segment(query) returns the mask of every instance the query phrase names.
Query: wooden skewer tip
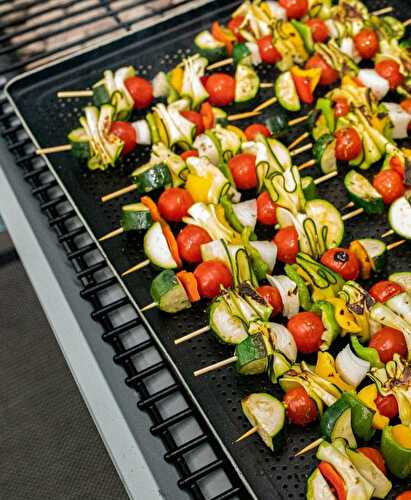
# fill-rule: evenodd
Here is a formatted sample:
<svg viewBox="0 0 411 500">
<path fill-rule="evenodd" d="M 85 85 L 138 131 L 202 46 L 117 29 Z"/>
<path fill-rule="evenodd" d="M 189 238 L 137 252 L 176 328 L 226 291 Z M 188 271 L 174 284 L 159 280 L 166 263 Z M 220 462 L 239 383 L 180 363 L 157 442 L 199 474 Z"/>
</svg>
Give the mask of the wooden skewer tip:
<svg viewBox="0 0 411 500">
<path fill-rule="evenodd" d="M 318 185 L 338 175 L 338 171 L 334 171 L 325 175 L 314 180 L 314 184 Z"/>
<path fill-rule="evenodd" d="M 394 234 L 395 232 L 391 229 L 389 230 L 382 235 L 381 238 L 383 239 Z"/>
<path fill-rule="evenodd" d="M 195 371 L 193 374 L 196 377 L 200 376 L 209 372 L 214 371 L 220 368 L 236 362 L 237 360 L 237 356 L 233 356 L 229 358 L 226 358 L 228 359 L 213 364 L 201 369 Z"/>
<path fill-rule="evenodd" d="M 233 63 L 233 58 L 228 58 L 223 60 L 222 60 L 212 64 L 207 67 L 207 69 L 208 71 L 216 69 Z"/>
<path fill-rule="evenodd" d="M 93 91 L 91 90 L 79 90 L 77 91 L 63 91 L 57 92 L 57 97 L 60 98 L 66 98 L 85 97 L 92 97 L 93 95 Z"/>
<path fill-rule="evenodd" d="M 150 264 L 150 260 L 148 259 L 144 261 L 143 261 L 129 269 L 122 273 L 121 276 L 124 277 L 141 269 L 149 265 Z"/>
<path fill-rule="evenodd" d="M 125 230 L 121 227 L 114 230 L 100 238 L 99 239 L 100 242 L 110 239 L 119 235 L 123 233 L 124 231 Z"/>
<path fill-rule="evenodd" d="M 276 98 L 275 96 L 271 98 L 262 103 L 253 110 L 254 112 L 258 112 L 270 106 L 276 102 L 277 102 L 277 96 Z"/>
<path fill-rule="evenodd" d="M 322 443 L 323 439 L 324 438 L 320 438 L 318 439 L 307 446 L 294 455 L 296 457 L 297 457 L 317 447 Z"/>
<path fill-rule="evenodd" d="M 45 155 L 49 154 L 62 152 L 69 151 L 73 148 L 72 147 L 69 143 L 65 145 L 56 146 L 44 148 L 40 148 L 36 150 L 36 154 L 39 155 Z"/>
<path fill-rule="evenodd" d="M 244 119 L 251 117 L 257 116 L 261 114 L 261 112 L 255 111 L 249 111 L 251 112 L 247 112 L 231 115 L 227 117 L 228 121 L 234 121 Z"/>
<path fill-rule="evenodd" d="M 401 246 L 406 243 L 407 240 L 403 239 L 404 240 L 400 240 L 389 245 L 387 245 L 387 251 L 390 251 L 400 246 Z"/>
<path fill-rule="evenodd" d="M 310 115 L 304 115 L 306 116 L 299 117 L 289 121 L 288 124 L 291 127 L 298 124 L 302 123 L 307 120 L 308 120 L 309 116 Z"/>
<path fill-rule="evenodd" d="M 199 336 L 210 331 L 210 327 L 208 325 L 206 326 L 201 328 L 184 336 L 174 340 L 175 345 L 178 345 L 198 336 Z"/>
<path fill-rule="evenodd" d="M 140 312 L 144 312 L 152 309 L 158 307 L 158 303 L 156 302 L 152 302 L 152 303 L 147 305 L 140 309 Z"/>
<path fill-rule="evenodd" d="M 131 184 L 131 185 L 116 191 L 108 194 L 102 197 L 101 198 L 101 202 L 103 202 L 103 203 L 115 198 L 136 190 L 136 186 L 135 184 Z"/>
<path fill-rule="evenodd" d="M 347 214 L 343 216 L 342 215 L 342 220 L 345 221 L 349 220 L 356 217 L 364 212 L 364 209 L 362 208 L 358 208 L 360 209 L 354 210 L 354 211 Z"/>
<path fill-rule="evenodd" d="M 295 149 L 290 153 L 292 158 L 293 157 L 296 156 L 305 152 L 312 149 L 313 145 L 312 143 L 309 143 L 305 145 L 300 147 L 300 148 Z"/>
<path fill-rule="evenodd" d="M 240 442 L 243 440 L 249 437 L 258 432 L 258 426 L 254 426 L 242 435 L 237 439 L 233 442 L 236 443 Z"/>
<path fill-rule="evenodd" d="M 391 6 L 383 8 L 382 8 L 378 10 L 371 12 L 371 15 L 377 16 L 381 16 L 389 13 L 393 11 L 393 7 Z"/>
<path fill-rule="evenodd" d="M 296 147 L 307 138 L 309 137 L 309 133 L 307 132 L 305 132 L 292 142 L 288 147 L 288 148 L 290 151 Z"/>
<path fill-rule="evenodd" d="M 316 160 L 312 159 L 298 166 L 298 169 L 301 171 L 307 168 L 309 168 L 317 164 Z"/>
</svg>

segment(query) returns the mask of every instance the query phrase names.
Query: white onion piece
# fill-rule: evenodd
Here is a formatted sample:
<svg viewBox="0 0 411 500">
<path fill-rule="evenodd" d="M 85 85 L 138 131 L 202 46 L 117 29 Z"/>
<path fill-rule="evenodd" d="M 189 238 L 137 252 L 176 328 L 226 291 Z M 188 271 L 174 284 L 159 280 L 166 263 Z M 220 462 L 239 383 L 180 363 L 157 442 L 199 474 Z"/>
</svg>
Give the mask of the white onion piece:
<svg viewBox="0 0 411 500">
<path fill-rule="evenodd" d="M 299 301 L 298 288 L 294 281 L 293 281 L 284 275 L 277 276 L 273 276 L 267 275 L 267 279 L 271 286 L 275 286 L 278 290 L 282 299 L 283 305 L 283 316 L 290 318 L 296 315 L 299 311 L 300 303 Z"/>
<path fill-rule="evenodd" d="M 283 20 L 287 20 L 287 14 L 286 9 L 283 8 L 277 1 L 269 0 L 265 3 L 267 4 L 274 19 Z"/>
<path fill-rule="evenodd" d="M 371 69 L 361 69 L 358 74 L 358 79 L 367 87 L 371 89 L 377 99 L 380 100 L 389 92 L 389 82 L 385 79 L 380 76 L 375 70 Z"/>
<path fill-rule="evenodd" d="M 269 269 L 269 273 L 273 271 L 276 262 L 277 254 L 277 246 L 273 242 L 269 241 L 249 241 L 250 245 L 257 250 L 259 254 L 262 259 L 267 265 Z"/>
<path fill-rule="evenodd" d="M 411 121 L 411 114 L 407 113 L 398 103 L 389 103 L 385 102 L 384 105 L 387 108 L 389 116 L 394 128 L 393 127 L 392 138 L 395 139 L 402 139 L 408 137 L 408 126 Z"/>
<path fill-rule="evenodd" d="M 330 19 L 324 20 L 329 32 L 330 38 L 335 39 L 337 39 L 339 36 L 339 32 L 334 20 Z"/>
<path fill-rule="evenodd" d="M 356 356 L 351 350 L 350 346 L 348 344 L 337 356 L 335 361 L 336 369 L 346 383 L 356 387 L 364 380 L 370 368 L 370 363 Z"/>
<path fill-rule="evenodd" d="M 297 347 L 293 336 L 289 330 L 284 326 L 280 324 L 270 322 L 269 325 L 271 332 L 275 336 L 274 343 L 276 349 L 285 355 L 290 362 L 293 363 L 297 360 Z"/>
<path fill-rule="evenodd" d="M 204 134 L 198 135 L 193 144 L 193 148 L 197 150 L 200 158 L 204 157 L 208 159 L 213 165 L 218 165 L 220 157 L 219 151 L 213 141 L 208 135 Z"/>
<path fill-rule="evenodd" d="M 169 95 L 170 89 L 170 85 L 164 72 L 160 72 L 153 78 L 152 82 L 153 92 L 153 96 L 156 98 L 162 97 L 166 97 Z"/>
<path fill-rule="evenodd" d="M 352 38 L 350 37 L 346 37 L 341 40 L 340 47 L 341 52 L 342 52 L 352 59 L 353 61 L 357 63 L 361 61 L 361 58 L 355 48 L 355 46 Z"/>
<path fill-rule="evenodd" d="M 252 42 L 246 42 L 245 45 L 247 46 L 251 53 L 251 57 L 252 63 L 255 67 L 256 66 L 262 62 L 258 45 L 256 43 Z"/>
<path fill-rule="evenodd" d="M 245 227 L 251 227 L 253 231 L 256 225 L 257 219 L 257 202 L 255 198 L 251 200 L 246 201 L 239 203 L 233 204 L 232 206 L 234 213 L 241 224 Z"/>
<path fill-rule="evenodd" d="M 135 129 L 136 135 L 137 144 L 142 145 L 151 145 L 152 141 L 151 140 L 151 136 L 150 129 L 146 120 L 142 119 L 132 123 L 133 128 Z"/>
</svg>

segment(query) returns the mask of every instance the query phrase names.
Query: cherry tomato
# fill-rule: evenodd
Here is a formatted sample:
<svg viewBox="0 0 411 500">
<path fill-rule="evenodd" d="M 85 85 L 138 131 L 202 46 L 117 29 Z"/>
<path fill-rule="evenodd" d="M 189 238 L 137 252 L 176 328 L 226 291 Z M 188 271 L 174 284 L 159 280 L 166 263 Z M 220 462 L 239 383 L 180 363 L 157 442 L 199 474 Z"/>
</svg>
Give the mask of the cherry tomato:
<svg viewBox="0 0 411 500">
<path fill-rule="evenodd" d="M 283 399 L 284 406 L 286 407 L 286 412 L 289 419 L 293 424 L 300 426 L 306 426 L 316 421 L 318 416 L 318 412 L 317 407 L 313 399 L 311 398 L 303 387 L 297 387 L 286 392 Z"/>
<path fill-rule="evenodd" d="M 307 14 L 308 10 L 308 0 L 279 0 L 280 5 L 285 9 L 288 19 L 299 19 L 303 17 Z"/>
<path fill-rule="evenodd" d="M 310 28 L 312 33 L 313 41 L 319 43 L 323 43 L 327 41 L 330 35 L 329 30 L 327 26 L 323 20 L 319 18 L 314 18 L 306 21 L 306 23 Z"/>
<path fill-rule="evenodd" d="M 257 135 L 257 134 L 261 134 L 266 137 L 270 137 L 272 135 L 270 131 L 265 125 L 261 124 L 252 124 L 246 128 L 244 132 L 246 136 L 248 141 L 254 141 Z"/>
<path fill-rule="evenodd" d="M 400 65 L 395 61 L 391 59 L 385 59 L 376 64 L 375 69 L 378 74 L 389 82 L 390 88 L 392 90 L 394 90 L 404 82 L 405 78 L 400 71 Z"/>
<path fill-rule="evenodd" d="M 189 151 L 185 151 L 179 155 L 185 161 L 190 157 L 198 157 L 199 155 L 197 151 L 195 150 L 187 150 Z"/>
<path fill-rule="evenodd" d="M 394 282 L 387 280 L 383 280 L 376 283 L 369 289 L 369 293 L 377 302 L 384 303 L 391 298 L 403 292 L 403 288 L 398 284 Z"/>
<path fill-rule="evenodd" d="M 369 343 L 369 347 L 373 347 L 378 351 L 380 359 L 384 364 L 392 360 L 395 353 L 398 353 L 401 357 L 406 358 L 408 353 L 407 346 L 404 336 L 401 331 L 388 327 L 384 327 L 372 337 Z"/>
<path fill-rule="evenodd" d="M 334 104 L 334 111 L 335 115 L 337 118 L 345 116 L 349 113 L 350 109 L 350 107 L 349 103 L 347 99 L 343 97 L 340 97 L 335 99 Z"/>
<path fill-rule="evenodd" d="M 384 459 L 381 453 L 378 449 L 370 447 L 361 447 L 356 450 L 361 453 L 371 460 L 385 476 L 387 473 Z"/>
<path fill-rule="evenodd" d="M 294 226 L 288 226 L 279 230 L 274 237 L 273 241 L 277 247 L 277 259 L 281 262 L 287 264 L 291 264 L 296 262 L 296 258 L 299 251 L 298 234 Z"/>
<path fill-rule="evenodd" d="M 131 124 L 127 122 L 118 121 L 112 123 L 110 131 L 112 133 L 116 136 L 123 141 L 124 145 L 122 150 L 122 154 L 125 155 L 129 153 L 134 150 L 137 144 L 137 139 L 136 132 L 134 128 Z"/>
<path fill-rule="evenodd" d="M 243 42 L 244 40 L 243 36 L 239 33 L 239 29 L 244 20 L 244 16 L 235 16 L 234 18 L 230 19 L 230 20 L 227 25 L 227 26 L 235 36 L 236 38 L 239 42 Z"/>
<path fill-rule="evenodd" d="M 355 254 L 350 250 L 343 248 L 333 248 L 326 251 L 322 256 L 320 260 L 322 264 L 341 275 L 346 280 L 356 280 L 360 274 L 361 266 Z"/>
<path fill-rule="evenodd" d="M 375 403 L 377 407 L 380 414 L 390 419 L 396 418 L 398 416 L 399 412 L 398 404 L 395 396 L 391 394 L 387 396 L 383 396 L 378 393 Z"/>
<path fill-rule="evenodd" d="M 276 210 L 277 206 L 272 200 L 268 192 L 263 192 L 258 196 L 257 201 L 257 218 L 258 222 L 264 225 L 273 225 L 277 224 Z"/>
<path fill-rule="evenodd" d="M 177 187 L 172 187 L 163 191 L 158 200 L 158 208 L 162 217 L 168 221 L 173 222 L 180 222 L 187 214 L 188 210 L 194 202 L 190 194 L 187 190 Z"/>
<path fill-rule="evenodd" d="M 263 61 L 268 64 L 275 64 L 280 61 L 282 57 L 279 51 L 274 47 L 273 43 L 272 35 L 267 35 L 257 40 L 260 56 Z"/>
<path fill-rule="evenodd" d="M 274 318 L 283 311 L 283 305 L 282 301 L 281 296 L 277 288 L 268 285 L 264 285 L 257 288 L 256 290 L 258 294 L 262 296 L 267 303 L 271 306 L 273 310 L 270 318 Z"/>
<path fill-rule="evenodd" d="M 134 102 L 134 109 L 145 109 L 152 103 L 153 99 L 153 91 L 151 82 L 148 81 L 140 77 L 134 76 L 125 80 L 125 85 L 131 96 Z"/>
<path fill-rule="evenodd" d="M 254 155 L 247 153 L 240 153 L 229 160 L 228 165 L 230 169 L 235 183 L 238 188 L 246 190 L 255 188 L 257 185 L 256 164 L 255 162 L 256 158 Z"/>
<path fill-rule="evenodd" d="M 403 100 L 400 105 L 407 113 L 411 114 L 411 98 L 406 98 L 408 99 Z"/>
<path fill-rule="evenodd" d="M 397 496 L 395 500 L 411 500 L 411 490 L 409 490 L 402 493 L 398 496 Z"/>
<path fill-rule="evenodd" d="M 354 38 L 354 44 L 357 51 L 361 58 L 366 59 L 372 59 L 377 53 L 379 49 L 379 40 L 377 35 L 375 31 L 369 28 L 363 28 Z"/>
<path fill-rule="evenodd" d="M 208 233 L 203 228 L 189 224 L 182 229 L 177 236 L 178 251 L 182 259 L 186 262 L 192 264 L 197 264 L 202 261 L 201 250 L 201 245 L 208 243 L 212 241 Z"/>
<path fill-rule="evenodd" d="M 226 106 L 232 103 L 234 99 L 235 93 L 235 82 L 234 78 L 229 75 L 222 73 L 214 73 L 207 79 L 206 84 L 206 89 L 209 95 L 209 99 L 211 104 L 217 106 Z"/>
<path fill-rule="evenodd" d="M 203 119 L 200 113 L 193 111 L 188 110 L 186 111 L 182 111 L 180 114 L 189 121 L 195 124 L 196 128 L 196 136 L 199 135 L 204 132 L 204 124 Z"/>
<path fill-rule="evenodd" d="M 389 169 L 391 170 L 384 170 L 378 173 L 374 178 L 372 183 L 375 189 L 380 193 L 383 198 L 385 204 L 390 204 L 394 201 L 399 198 L 404 194 L 405 190 L 402 180 L 401 175 L 397 171 Z"/>
<path fill-rule="evenodd" d="M 287 327 L 293 336 L 299 352 L 307 354 L 315 352 L 319 350 L 321 343 L 321 338 L 324 331 L 324 326 L 319 316 L 311 312 L 299 312 L 288 321 Z"/>
<path fill-rule="evenodd" d="M 307 62 L 305 66 L 306 69 L 312 69 L 317 68 L 321 69 L 321 73 L 320 84 L 325 86 L 330 85 L 337 81 L 339 77 L 339 73 L 328 64 L 321 55 L 316 54 L 310 58 Z"/>
<path fill-rule="evenodd" d="M 353 127 L 348 127 L 339 129 L 335 134 L 336 141 L 335 152 L 337 160 L 342 161 L 350 161 L 354 159 L 360 155 L 362 148 L 362 142 L 360 137 L 358 133 Z"/>
<path fill-rule="evenodd" d="M 195 269 L 194 274 L 197 280 L 199 292 L 202 298 L 207 298 L 211 299 L 217 296 L 220 292 L 220 284 L 225 288 L 230 288 L 232 285 L 232 276 L 230 271 L 226 265 L 222 262 L 217 260 L 210 260 L 201 263 Z"/>
<path fill-rule="evenodd" d="M 390 159 L 390 163 L 389 164 L 390 168 L 399 174 L 402 180 L 403 181 L 404 181 L 405 171 L 405 167 L 403 163 L 399 157 L 395 156 Z"/>
</svg>

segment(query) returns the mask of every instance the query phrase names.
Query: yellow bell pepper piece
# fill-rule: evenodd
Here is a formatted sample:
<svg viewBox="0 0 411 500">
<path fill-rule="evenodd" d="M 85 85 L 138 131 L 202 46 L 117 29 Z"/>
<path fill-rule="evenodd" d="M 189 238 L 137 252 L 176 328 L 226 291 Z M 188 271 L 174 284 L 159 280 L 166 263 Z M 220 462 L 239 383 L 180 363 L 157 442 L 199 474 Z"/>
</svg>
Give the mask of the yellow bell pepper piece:
<svg viewBox="0 0 411 500">
<path fill-rule="evenodd" d="M 335 318 L 338 324 L 344 332 L 355 333 L 361 333 L 361 328 L 355 321 L 354 315 L 349 311 L 346 304 L 343 299 L 339 298 L 326 298 L 327 301 L 334 305 L 335 314 Z"/>
<path fill-rule="evenodd" d="M 374 428 L 381 430 L 390 423 L 390 420 L 386 417 L 380 414 L 377 407 L 375 403 L 378 393 L 377 388 L 375 384 L 370 384 L 361 390 L 358 394 L 359 399 L 366 405 L 370 408 L 375 411 L 372 424 Z"/>
<path fill-rule="evenodd" d="M 303 278 L 305 282 L 312 290 L 311 296 L 313 301 L 316 302 L 322 300 L 327 300 L 331 297 L 334 297 L 334 293 L 331 287 L 324 289 L 317 288 L 312 284 L 312 280 L 309 274 L 301 268 L 299 266 L 297 269 L 297 273 Z"/>
<path fill-rule="evenodd" d="M 306 50 L 304 43 L 299 33 L 296 29 L 291 22 L 284 22 L 281 27 L 281 34 L 284 40 L 290 40 L 295 49 L 299 57 L 304 60 L 308 59 L 309 55 Z"/>
<path fill-rule="evenodd" d="M 330 353 L 326 352 L 318 352 L 317 363 L 315 369 L 315 373 L 325 379 L 339 388 L 343 391 L 349 392 L 354 390 L 354 387 L 344 382 L 340 375 L 336 371 L 334 358 Z"/>
<path fill-rule="evenodd" d="M 358 81 L 357 81 L 350 76 L 348 75 L 344 75 L 342 79 L 342 87 L 346 86 L 350 86 L 359 87 L 361 86 Z"/>
<path fill-rule="evenodd" d="M 403 424 L 398 424 L 400 425 L 393 426 L 392 429 L 392 433 L 396 442 L 403 447 L 407 449 L 411 449 L 411 428 Z"/>
<path fill-rule="evenodd" d="M 241 236 L 239 233 L 235 232 L 228 222 L 225 217 L 225 213 L 224 208 L 222 205 L 217 205 L 216 210 L 216 214 L 217 218 L 221 224 L 222 224 L 232 232 L 232 233 L 236 235 L 231 239 L 230 243 L 233 244 L 240 244 L 242 243 Z"/>
<path fill-rule="evenodd" d="M 312 93 L 314 92 L 320 80 L 322 71 L 320 68 L 315 68 L 307 70 L 302 69 L 297 66 L 295 66 L 291 69 L 291 73 L 297 77 L 308 79 L 310 83 L 310 88 Z"/>
<path fill-rule="evenodd" d="M 182 86 L 183 82 L 184 72 L 183 68 L 179 67 L 176 67 L 171 71 L 170 76 L 170 83 L 179 94 L 181 93 Z"/>
<path fill-rule="evenodd" d="M 167 146 L 169 146 L 169 144 L 168 135 L 164 125 L 160 117 L 157 112 L 153 113 L 154 122 L 158 131 L 160 137 L 160 141 Z"/>
<path fill-rule="evenodd" d="M 231 125 L 227 125 L 226 128 L 228 130 L 236 134 L 240 139 L 242 141 L 246 142 L 247 140 L 247 138 L 244 132 L 239 128 L 235 126 Z"/>
<path fill-rule="evenodd" d="M 185 188 L 190 194 L 195 202 L 209 203 L 208 196 L 209 189 L 211 188 L 212 182 L 212 176 L 199 176 L 190 173 L 187 177 Z"/>
<path fill-rule="evenodd" d="M 371 275 L 372 269 L 372 264 L 368 254 L 365 249 L 358 240 L 354 240 L 350 245 L 349 248 L 356 256 L 360 262 L 361 268 L 361 279 L 369 279 Z"/>
</svg>

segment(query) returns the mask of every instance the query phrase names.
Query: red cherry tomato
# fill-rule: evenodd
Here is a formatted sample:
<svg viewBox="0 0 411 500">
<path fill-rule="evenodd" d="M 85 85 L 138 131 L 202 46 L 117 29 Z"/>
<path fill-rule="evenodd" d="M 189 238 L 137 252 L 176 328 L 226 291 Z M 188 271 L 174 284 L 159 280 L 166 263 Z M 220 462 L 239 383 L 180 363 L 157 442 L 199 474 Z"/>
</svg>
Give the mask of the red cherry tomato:
<svg viewBox="0 0 411 500">
<path fill-rule="evenodd" d="M 198 157 L 199 155 L 197 151 L 195 150 L 187 150 L 189 151 L 185 151 L 179 155 L 185 161 L 190 157 Z"/>
<path fill-rule="evenodd" d="M 339 129 L 335 134 L 336 141 L 335 152 L 337 160 L 342 161 L 350 161 L 354 159 L 360 155 L 362 148 L 362 142 L 360 137 L 358 133 L 353 127 L 348 127 Z"/>
<path fill-rule="evenodd" d="M 204 132 L 204 126 L 203 119 L 200 113 L 194 111 L 186 110 L 188 111 L 183 111 L 182 110 L 181 115 L 189 121 L 195 124 L 196 128 L 196 136 L 199 135 Z"/>
<path fill-rule="evenodd" d="M 315 352 L 319 350 L 321 343 L 321 338 L 324 331 L 324 326 L 319 316 L 311 312 L 300 312 L 291 318 L 288 322 L 287 327 L 293 336 L 299 352 L 307 354 Z"/>
<path fill-rule="evenodd" d="M 248 141 L 254 141 L 257 135 L 257 134 L 261 134 L 265 136 L 265 137 L 269 137 L 272 135 L 270 131 L 265 125 L 261 124 L 252 124 L 246 128 L 244 132 L 246 136 Z"/>
<path fill-rule="evenodd" d="M 330 66 L 324 59 L 321 55 L 316 54 L 310 58 L 307 62 L 305 66 L 306 69 L 312 69 L 317 68 L 321 69 L 321 73 L 320 84 L 325 86 L 330 85 L 337 81 L 339 77 L 339 73 Z"/>
<path fill-rule="evenodd" d="M 206 84 L 206 89 L 209 95 L 209 99 L 211 104 L 217 106 L 226 106 L 232 103 L 234 99 L 235 93 L 235 82 L 234 78 L 229 75 L 222 73 L 214 73 L 207 79 Z"/>
<path fill-rule="evenodd" d="M 308 0 L 279 0 L 280 5 L 286 10 L 287 15 L 288 19 L 300 19 L 306 15 L 308 11 Z"/>
<path fill-rule="evenodd" d="M 327 41 L 330 35 L 329 30 L 327 26 L 323 20 L 318 18 L 314 18 L 306 21 L 306 23 L 310 28 L 312 33 L 313 41 L 319 43 L 323 43 Z"/>
<path fill-rule="evenodd" d="M 134 109 L 145 109 L 152 103 L 153 99 L 153 91 L 151 82 L 148 81 L 140 77 L 134 76 L 125 80 L 125 85 L 131 96 L 134 102 Z"/>
<path fill-rule="evenodd" d="M 264 225 L 273 225 L 277 224 L 276 210 L 277 206 L 272 200 L 268 192 L 263 192 L 258 196 L 257 201 L 257 218 L 258 222 Z"/>
<path fill-rule="evenodd" d="M 411 500 L 411 490 L 407 490 L 409 491 L 405 491 L 398 496 L 397 496 L 395 500 Z"/>
<path fill-rule="evenodd" d="M 270 64 L 275 64 L 280 61 L 282 57 L 279 51 L 274 47 L 272 35 L 267 35 L 257 40 L 260 56 L 263 62 Z"/>
<path fill-rule="evenodd" d="M 337 118 L 345 116 L 349 113 L 350 109 L 350 107 L 349 103 L 347 99 L 343 97 L 340 97 L 335 99 L 334 104 L 334 111 L 335 115 Z"/>
<path fill-rule="evenodd" d="M 244 16 L 235 16 L 234 18 L 230 19 L 230 20 L 227 25 L 228 29 L 235 35 L 236 39 L 240 42 L 244 41 L 244 40 L 243 36 L 239 33 L 239 29 L 244 20 Z"/>
<path fill-rule="evenodd" d="M 394 282 L 387 280 L 383 280 L 376 283 L 369 289 L 369 293 L 377 302 L 384 303 L 391 298 L 403 292 L 403 288 L 398 284 Z"/>
<path fill-rule="evenodd" d="M 399 86 L 403 84 L 405 77 L 401 74 L 400 69 L 400 65 L 395 61 L 391 59 L 385 59 L 376 64 L 375 69 L 378 74 L 389 82 L 390 88 L 391 90 L 395 90 Z"/>
<path fill-rule="evenodd" d="M 391 170 L 384 170 L 378 173 L 374 178 L 372 183 L 375 189 L 380 193 L 383 198 L 385 204 L 390 204 L 394 201 L 399 198 L 404 194 L 405 190 L 403 182 L 400 174 L 397 171 L 389 169 Z"/>
<path fill-rule="evenodd" d="M 300 426 L 306 426 L 316 421 L 318 416 L 318 412 L 317 407 L 313 399 L 311 398 L 303 387 L 298 387 L 293 389 L 292 389 L 286 393 L 283 400 L 287 415 L 292 424 Z"/>
<path fill-rule="evenodd" d="M 398 404 L 394 395 L 391 394 L 387 396 L 383 396 L 378 393 L 375 403 L 380 414 L 390 419 L 396 418 L 398 416 L 399 412 Z"/>
<path fill-rule="evenodd" d="M 298 234 L 294 226 L 290 226 L 282 228 L 278 231 L 274 237 L 273 241 L 277 246 L 277 259 L 281 262 L 287 264 L 291 264 L 296 262 L 296 258 L 299 251 Z"/>
<path fill-rule="evenodd" d="M 326 251 L 322 256 L 320 260 L 322 264 L 341 275 L 346 280 L 356 280 L 360 274 L 361 266 L 355 254 L 350 250 L 343 248 L 333 248 Z"/>
<path fill-rule="evenodd" d="M 246 153 L 240 153 L 229 160 L 228 165 L 230 169 L 235 183 L 238 188 L 246 190 L 255 188 L 257 185 L 256 164 L 255 163 L 256 158 L 254 155 Z"/>
<path fill-rule="evenodd" d="M 381 453 L 378 449 L 370 447 L 361 447 L 356 450 L 361 453 L 371 460 L 380 470 L 385 476 L 387 473 L 384 459 Z"/>
<path fill-rule="evenodd" d="M 398 330 L 388 327 L 384 327 L 372 337 L 369 343 L 369 347 L 373 347 L 378 351 L 380 359 L 384 364 L 392 360 L 395 353 L 398 353 L 401 357 L 406 358 L 408 353 L 407 345 L 403 334 Z"/>
<path fill-rule="evenodd" d="M 281 296 L 277 288 L 268 285 L 264 285 L 257 288 L 256 290 L 258 294 L 262 296 L 267 303 L 271 306 L 273 310 L 270 318 L 274 318 L 283 311 L 283 305 L 282 301 Z"/>
<path fill-rule="evenodd" d="M 188 210 L 194 202 L 189 192 L 184 189 L 177 187 L 172 187 L 163 191 L 158 200 L 158 208 L 163 218 L 171 222 L 180 222 L 187 214 Z"/>
<path fill-rule="evenodd" d="M 136 132 L 134 128 L 130 123 L 126 122 L 119 121 L 117 122 L 113 122 L 111 126 L 110 132 L 116 136 L 123 141 L 124 145 L 122 150 L 122 154 L 125 155 L 129 153 L 134 150 L 137 144 L 137 139 Z"/>
<path fill-rule="evenodd" d="M 211 299 L 217 296 L 220 292 L 220 284 L 225 288 L 230 288 L 232 285 L 232 276 L 230 271 L 225 264 L 217 260 L 211 260 L 209 261 L 205 261 L 198 265 L 194 272 L 196 278 L 198 283 L 198 289 L 202 298 L 207 298 Z"/>
<path fill-rule="evenodd" d="M 364 59 L 372 59 L 377 53 L 379 49 L 379 40 L 377 35 L 375 31 L 369 28 L 363 28 L 354 38 L 355 47 L 359 55 Z"/>
<path fill-rule="evenodd" d="M 205 244 L 212 241 L 208 233 L 200 227 L 192 225 L 188 225 L 182 229 L 177 236 L 177 241 L 179 254 L 184 261 L 191 264 L 197 264 L 202 261 L 201 250 L 201 245 Z"/>
</svg>

